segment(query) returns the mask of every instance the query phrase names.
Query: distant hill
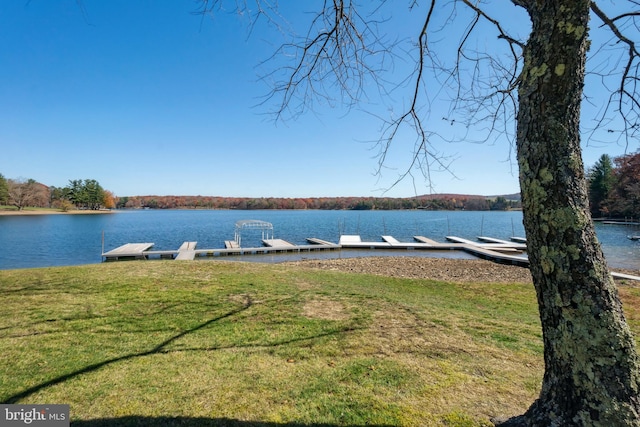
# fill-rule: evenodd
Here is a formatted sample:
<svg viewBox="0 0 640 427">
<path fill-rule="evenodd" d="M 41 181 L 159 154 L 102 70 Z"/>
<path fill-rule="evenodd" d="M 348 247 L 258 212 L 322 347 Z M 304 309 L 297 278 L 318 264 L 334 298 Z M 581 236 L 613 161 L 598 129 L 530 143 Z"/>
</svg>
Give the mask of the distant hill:
<svg viewBox="0 0 640 427">
<path fill-rule="evenodd" d="M 481 195 L 459 194 L 451 193 L 438 193 L 436 194 L 432 194 L 417 196 L 414 198 L 421 199 L 431 200 L 448 199 L 484 199 L 494 200 L 499 197 L 503 197 L 507 200 L 516 201 L 520 201 L 521 197 L 520 193 L 516 193 L 504 195 L 493 195 L 489 196 Z"/>
<path fill-rule="evenodd" d="M 512 193 L 514 194 L 501 195 L 491 196 L 487 196 L 488 199 L 490 199 L 494 200 L 499 197 L 503 197 L 507 200 L 516 201 L 521 201 L 521 194 L 519 193 Z"/>
</svg>

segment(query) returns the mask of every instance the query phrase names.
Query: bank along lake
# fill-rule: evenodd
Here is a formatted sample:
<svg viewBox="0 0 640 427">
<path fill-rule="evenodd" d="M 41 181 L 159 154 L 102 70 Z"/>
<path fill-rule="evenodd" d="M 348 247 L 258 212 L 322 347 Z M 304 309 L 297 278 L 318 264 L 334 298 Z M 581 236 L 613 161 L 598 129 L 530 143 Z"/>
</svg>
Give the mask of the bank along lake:
<svg viewBox="0 0 640 427">
<path fill-rule="evenodd" d="M 198 248 L 209 249 L 224 248 L 224 240 L 234 240 L 235 222 L 243 220 L 259 220 L 273 223 L 273 237 L 298 245 L 306 245 L 306 238 L 316 238 L 337 243 L 341 234 L 360 235 L 363 241 L 381 241 L 381 235 L 390 235 L 401 241 L 412 242 L 415 235 L 424 236 L 439 242 L 446 242 L 445 236 L 451 235 L 473 240 L 480 235 L 509 240 L 512 236 L 525 237 L 521 211 L 428 211 L 418 210 L 396 211 L 243 210 L 127 210 L 101 215 L 66 215 L 0 216 L 0 269 L 10 269 L 98 263 L 102 261 L 102 250 L 107 251 L 127 243 L 154 242 L 154 250 L 176 250 L 184 241 L 198 241 Z M 640 234 L 640 227 L 596 223 L 597 236 L 602 243 L 610 268 L 640 270 L 640 242 L 630 240 L 626 236 Z M 197 257 L 199 263 L 221 259 L 266 262 L 277 262 L 310 258 L 396 255 L 465 258 L 475 258 L 462 251 L 350 250 L 206 258 Z M 242 247 L 258 247 L 262 245 L 259 233 L 242 233 Z"/>
</svg>

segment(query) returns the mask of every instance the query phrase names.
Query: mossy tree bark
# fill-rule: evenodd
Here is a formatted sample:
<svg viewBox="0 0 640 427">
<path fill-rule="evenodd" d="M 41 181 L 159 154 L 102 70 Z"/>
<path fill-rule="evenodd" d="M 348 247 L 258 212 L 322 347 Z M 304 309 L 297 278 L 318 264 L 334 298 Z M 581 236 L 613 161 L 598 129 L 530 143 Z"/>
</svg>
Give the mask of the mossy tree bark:
<svg viewBox="0 0 640 427">
<path fill-rule="evenodd" d="M 517 4 L 526 8 L 532 20 L 532 32 L 524 52 L 524 65 L 519 86 L 519 99 L 517 147 L 525 226 L 532 275 L 537 294 L 543 334 L 545 370 L 540 396 L 523 416 L 511 421 L 514 425 L 549 426 L 615 426 L 640 425 L 640 415 L 638 360 L 634 340 L 625 320 L 617 292 L 596 236 L 589 212 L 588 199 L 580 146 L 580 106 L 584 81 L 590 0 L 513 0 Z"/>
</svg>

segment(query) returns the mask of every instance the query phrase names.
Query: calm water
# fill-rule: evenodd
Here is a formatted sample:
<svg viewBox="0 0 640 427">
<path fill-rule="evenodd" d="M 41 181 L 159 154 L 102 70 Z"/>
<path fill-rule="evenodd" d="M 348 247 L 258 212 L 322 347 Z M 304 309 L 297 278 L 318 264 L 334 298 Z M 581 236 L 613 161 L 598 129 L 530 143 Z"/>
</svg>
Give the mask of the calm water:
<svg viewBox="0 0 640 427">
<path fill-rule="evenodd" d="M 234 236 L 235 222 L 239 220 L 256 219 L 271 222 L 274 227 L 274 236 L 296 244 L 306 244 L 306 237 L 314 237 L 334 242 L 338 241 L 340 234 L 360 234 L 363 240 L 380 241 L 380 235 L 391 235 L 401 241 L 413 241 L 413 235 L 422 235 L 444 243 L 446 234 L 472 239 L 481 234 L 507 240 L 512 236 L 524 236 L 521 212 L 411 211 L 271 211 L 146 210 L 142 211 L 120 211 L 112 214 L 90 215 L 0 216 L 0 269 L 27 268 L 60 265 L 75 265 L 101 262 L 103 231 L 105 251 L 126 243 L 143 242 L 155 243 L 154 249 L 176 249 L 185 241 L 198 241 L 198 248 L 223 248 L 225 240 L 232 240 Z M 597 224 L 597 232 L 612 268 L 640 269 L 640 243 L 625 238 L 630 234 L 640 234 L 638 227 Z M 299 255 L 245 256 L 242 260 L 275 262 L 286 259 L 315 256 L 321 257 L 360 256 L 364 254 L 385 255 L 384 251 L 335 251 Z M 471 257 L 460 251 L 390 251 L 395 255 L 424 256 Z M 244 232 L 242 236 L 243 247 L 260 246 L 261 232 Z"/>
</svg>

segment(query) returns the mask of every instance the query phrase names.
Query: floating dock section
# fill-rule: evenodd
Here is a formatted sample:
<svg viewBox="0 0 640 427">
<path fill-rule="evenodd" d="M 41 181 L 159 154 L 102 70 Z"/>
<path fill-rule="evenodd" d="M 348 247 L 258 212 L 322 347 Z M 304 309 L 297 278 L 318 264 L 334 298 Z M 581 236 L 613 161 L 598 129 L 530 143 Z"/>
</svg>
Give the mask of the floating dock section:
<svg viewBox="0 0 640 427">
<path fill-rule="evenodd" d="M 126 259 L 146 259 L 146 254 L 150 248 L 154 246 L 154 243 L 129 243 L 102 254 L 102 257 L 109 261 L 114 261 Z"/>
</svg>

